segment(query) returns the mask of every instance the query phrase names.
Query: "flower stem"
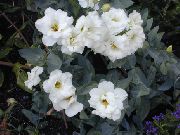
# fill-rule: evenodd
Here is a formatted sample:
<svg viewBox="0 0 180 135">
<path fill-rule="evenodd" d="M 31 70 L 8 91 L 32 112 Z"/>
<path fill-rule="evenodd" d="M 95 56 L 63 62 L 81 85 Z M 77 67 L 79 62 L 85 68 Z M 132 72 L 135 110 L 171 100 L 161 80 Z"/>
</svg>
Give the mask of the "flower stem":
<svg viewBox="0 0 180 135">
<path fill-rule="evenodd" d="M 63 114 L 63 118 L 66 129 L 68 129 L 68 125 L 66 120 L 65 111 L 63 109 L 62 114 Z"/>
<path fill-rule="evenodd" d="M 13 63 L 9 62 L 0 61 L 0 65 L 11 67 L 15 66 L 14 65 Z M 29 69 L 31 67 L 27 65 L 21 65 L 21 68 L 25 69 Z"/>
</svg>

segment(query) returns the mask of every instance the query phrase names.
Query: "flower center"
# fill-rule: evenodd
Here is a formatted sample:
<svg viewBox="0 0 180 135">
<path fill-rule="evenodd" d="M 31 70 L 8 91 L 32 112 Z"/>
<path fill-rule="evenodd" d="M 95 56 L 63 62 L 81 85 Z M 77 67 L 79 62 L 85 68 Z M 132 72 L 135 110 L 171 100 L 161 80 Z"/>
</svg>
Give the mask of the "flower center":
<svg viewBox="0 0 180 135">
<path fill-rule="evenodd" d="M 117 18 L 113 18 L 112 21 L 117 22 L 120 20 Z"/>
<path fill-rule="evenodd" d="M 54 23 L 51 27 L 52 31 L 57 32 L 59 28 L 58 24 L 56 23 Z"/>
<path fill-rule="evenodd" d="M 55 88 L 59 89 L 62 88 L 62 83 L 59 81 L 58 80 L 55 84 Z"/>
<path fill-rule="evenodd" d="M 65 99 L 69 101 L 70 101 L 72 97 L 73 96 L 70 96 Z"/>
<path fill-rule="evenodd" d="M 72 45 L 75 40 L 75 37 L 70 37 L 70 42 Z"/>
<path fill-rule="evenodd" d="M 113 42 L 111 45 L 112 50 L 113 49 L 118 49 L 118 48 Z"/>
<path fill-rule="evenodd" d="M 106 109 L 109 104 L 107 100 L 105 99 L 104 99 L 101 101 L 102 103 L 105 107 Z"/>
</svg>

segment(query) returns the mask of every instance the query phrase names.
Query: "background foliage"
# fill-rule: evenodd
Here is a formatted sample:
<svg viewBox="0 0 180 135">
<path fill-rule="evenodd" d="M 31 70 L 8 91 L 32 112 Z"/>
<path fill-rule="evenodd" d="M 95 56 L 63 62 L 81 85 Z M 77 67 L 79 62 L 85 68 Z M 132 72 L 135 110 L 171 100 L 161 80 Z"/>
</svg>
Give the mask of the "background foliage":
<svg viewBox="0 0 180 135">
<path fill-rule="evenodd" d="M 50 49 L 45 48 L 41 42 L 41 36 L 34 27 L 34 23 L 36 19 L 42 16 L 45 9 L 50 6 L 56 9 L 60 8 L 66 11 L 77 19 L 81 15 L 86 13 L 87 11 L 81 8 L 75 0 L 20 0 L 18 1 L 6 1 L 0 2 L 1 25 L 0 38 L 1 49 L 0 54 L 1 65 L 9 66 L 10 68 L 3 66 L 0 67 L 0 95 L 3 97 L 0 100 L 0 117 L 3 123 L 9 124 L 6 126 L 2 125 L 6 132 L 23 133 L 27 132 L 32 134 L 55 133 L 81 135 L 85 134 L 92 135 L 99 134 L 105 135 L 116 134 L 120 135 L 129 134 L 143 134 L 144 130 L 144 121 L 151 119 L 152 116 L 161 112 L 165 112 L 174 108 L 174 104 L 179 102 L 180 91 L 180 63 L 178 58 L 172 53 L 166 51 L 166 46 L 173 45 L 174 54 L 178 54 L 179 37 L 180 28 L 179 23 L 180 2 L 173 0 L 148 1 L 142 0 L 102 0 L 102 3 L 106 2 L 110 2 L 112 6 L 123 8 L 129 13 L 134 9 L 140 12 L 144 21 L 143 25 L 146 36 L 146 41 L 143 48 L 138 50 L 135 54 L 121 60 L 118 60 L 113 63 L 109 61 L 106 57 L 103 57 L 98 54 L 94 55 L 88 48 L 83 55 L 74 54 L 73 56 L 62 55 L 58 46 L 54 46 Z M 62 113 L 55 112 L 50 116 L 45 115 L 51 106 L 46 94 L 41 91 L 41 88 L 37 88 L 33 93 L 24 86 L 24 82 L 27 78 L 26 72 L 31 65 L 45 66 L 48 74 L 55 69 L 59 69 L 73 73 L 73 85 L 77 88 L 78 100 L 84 104 L 86 109 L 77 116 L 73 118 L 66 118 L 69 128 L 67 130 L 63 130 L 65 127 Z M 89 97 L 87 94 L 91 88 L 96 87 L 100 79 L 104 79 L 112 81 L 118 87 L 125 89 L 129 94 L 129 106 L 122 122 L 114 122 L 106 119 L 102 119 L 96 116 L 90 114 L 91 110 L 89 110 L 87 100 Z M 18 102 L 8 106 L 5 101 L 11 97 L 15 98 Z M 48 78 L 44 73 L 41 78 Z M 173 134 L 178 131 L 173 129 Z M 1 63 L 5 61 L 9 63 Z"/>
</svg>

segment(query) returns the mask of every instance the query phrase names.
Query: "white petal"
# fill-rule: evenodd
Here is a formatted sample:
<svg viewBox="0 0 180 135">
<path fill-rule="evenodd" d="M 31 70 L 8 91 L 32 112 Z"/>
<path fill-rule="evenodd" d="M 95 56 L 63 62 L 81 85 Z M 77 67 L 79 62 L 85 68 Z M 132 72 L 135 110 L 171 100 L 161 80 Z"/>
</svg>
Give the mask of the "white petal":
<svg viewBox="0 0 180 135">
<path fill-rule="evenodd" d="M 51 23 L 51 19 L 50 21 L 49 17 L 45 16 L 43 18 L 39 19 L 35 22 L 35 25 L 38 30 L 39 31 L 43 33 L 43 34 L 47 34 L 47 33 L 49 30 Z"/>
<path fill-rule="evenodd" d="M 58 40 L 59 39 L 53 38 L 50 36 L 43 35 L 42 41 L 44 45 L 49 46 L 53 46 Z"/>
<path fill-rule="evenodd" d="M 68 117 L 71 117 L 77 114 L 77 113 L 82 111 L 83 109 L 83 104 L 79 103 L 80 102 L 76 102 L 72 104 L 71 105 L 67 110 L 66 108 L 65 112 Z"/>
<path fill-rule="evenodd" d="M 51 16 L 55 14 L 56 10 L 55 10 L 50 7 L 45 10 L 45 15 L 47 15 Z"/>
</svg>

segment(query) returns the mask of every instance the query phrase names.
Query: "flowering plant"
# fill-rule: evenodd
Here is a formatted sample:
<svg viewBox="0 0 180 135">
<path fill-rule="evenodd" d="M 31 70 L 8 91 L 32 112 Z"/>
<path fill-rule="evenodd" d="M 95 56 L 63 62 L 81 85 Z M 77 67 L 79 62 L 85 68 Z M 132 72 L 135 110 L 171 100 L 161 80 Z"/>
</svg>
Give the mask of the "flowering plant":
<svg viewBox="0 0 180 135">
<path fill-rule="evenodd" d="M 19 50 L 20 56 L 24 58 L 30 66 L 31 71 L 25 74 L 24 70 L 20 69 L 18 63 L 14 69 L 18 76 L 24 76 L 18 83 L 19 86 L 32 94 L 32 108 L 29 110 L 23 109 L 22 112 L 37 128 L 43 123 L 42 119 L 49 115 L 65 120 L 66 129 L 69 122 L 80 130 L 72 134 L 101 134 L 105 135 L 118 134 L 144 134 L 143 122 L 151 110 L 162 104 L 169 104 L 171 99 L 165 92 L 174 87 L 173 93 L 174 95 L 173 99 L 177 100 L 179 96 L 180 70 L 179 60 L 167 49 L 161 41 L 163 33 L 158 33 L 159 26 L 152 27 L 152 19 L 148 17 L 148 9 L 141 10 L 132 6 L 133 2 L 130 0 L 125 1 L 121 0 L 108 1 L 104 0 L 79 0 L 76 2 L 60 2 L 60 4 L 48 3 L 43 7 L 37 5 L 36 10 L 40 9 L 41 14 L 39 18 L 35 23 L 36 30 L 34 32 L 34 42 L 31 48 L 26 48 Z M 69 6 L 76 7 L 76 10 L 68 11 Z"/>
</svg>

